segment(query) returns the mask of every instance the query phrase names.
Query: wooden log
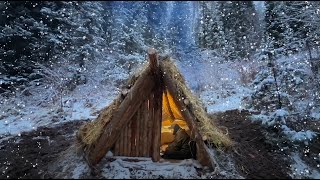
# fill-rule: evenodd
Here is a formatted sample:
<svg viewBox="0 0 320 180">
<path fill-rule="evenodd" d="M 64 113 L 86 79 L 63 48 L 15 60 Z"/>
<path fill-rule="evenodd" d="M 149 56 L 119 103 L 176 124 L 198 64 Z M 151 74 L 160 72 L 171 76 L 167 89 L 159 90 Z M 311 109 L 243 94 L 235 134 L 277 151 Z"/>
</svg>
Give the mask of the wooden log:
<svg viewBox="0 0 320 180">
<path fill-rule="evenodd" d="M 131 131 L 131 150 L 130 155 L 131 157 L 135 157 L 136 155 L 136 147 L 135 142 L 136 136 L 137 120 L 137 114 L 135 114 L 131 121 L 131 129 L 130 127 Z"/>
<path fill-rule="evenodd" d="M 165 86 L 171 94 L 175 103 L 180 110 L 183 117 L 187 123 L 192 133 L 191 134 L 191 138 L 195 140 L 199 148 L 196 150 L 200 153 L 196 153 L 200 156 L 196 158 L 203 166 L 207 166 L 212 169 L 216 166 L 215 165 L 211 159 L 210 154 L 209 156 L 208 148 L 204 143 L 202 139 L 203 139 L 195 123 L 195 118 L 191 115 L 189 111 L 184 104 L 182 98 L 178 99 L 179 95 L 179 93 L 175 84 L 173 84 L 173 80 L 166 74 L 164 74 L 163 77 L 164 82 Z"/>
<path fill-rule="evenodd" d="M 159 66 L 159 62 L 158 62 L 156 50 L 152 48 L 149 48 L 148 50 L 148 54 L 150 66 L 151 68 L 151 72 L 157 72 L 157 70 Z"/>
<path fill-rule="evenodd" d="M 153 148 L 152 144 L 153 140 L 153 133 L 154 133 L 153 129 L 154 123 L 153 119 L 154 113 L 153 114 L 154 107 L 153 109 L 154 105 L 154 93 L 152 93 L 149 98 L 148 105 L 148 136 L 147 143 L 148 147 L 147 147 L 149 152 L 148 153 L 148 157 L 152 157 Z"/>
<path fill-rule="evenodd" d="M 130 156 L 133 157 L 135 156 L 136 151 L 135 146 L 136 148 L 135 143 L 136 139 L 135 135 L 136 131 L 137 115 L 137 112 L 133 117 L 131 121 L 131 138 L 130 136 L 131 145 Z"/>
<path fill-rule="evenodd" d="M 123 156 L 124 154 L 124 139 L 123 141 L 124 137 L 123 139 L 124 135 L 124 132 L 122 131 L 119 137 L 119 141 L 120 139 L 119 144 L 119 148 L 120 146 L 119 151 L 119 156 Z"/>
<path fill-rule="evenodd" d="M 91 145 L 85 150 L 86 155 L 86 159 L 89 165 L 92 166 L 96 165 L 105 155 L 109 149 L 113 146 L 125 124 L 131 119 L 141 105 L 153 90 L 155 85 L 154 78 L 150 74 L 150 65 L 141 75 L 137 80 L 123 101 L 120 105 L 117 110 L 114 110 L 113 117 L 104 129 L 104 131 L 97 141 Z"/>
<path fill-rule="evenodd" d="M 121 141 L 121 146 L 120 144 L 121 151 L 120 152 L 120 156 L 124 156 L 124 150 L 125 152 L 124 147 L 125 147 L 124 142 L 125 131 L 122 129 L 122 131 L 120 135 Z"/>
<path fill-rule="evenodd" d="M 112 153 L 116 156 L 119 156 L 119 149 L 120 151 L 119 142 L 119 138 L 115 143 L 114 152 Z"/>
<path fill-rule="evenodd" d="M 127 149 L 128 151 L 127 144 L 128 144 L 127 141 L 128 140 L 127 137 L 127 127 L 126 125 L 123 129 L 123 135 L 124 133 L 123 141 L 124 151 L 123 152 L 123 156 L 127 156 Z"/>
<path fill-rule="evenodd" d="M 141 131 L 140 126 L 141 119 L 140 112 L 138 109 L 137 114 L 137 124 L 136 124 L 137 126 L 135 138 L 136 154 L 135 156 L 138 157 L 141 155 L 139 153 L 140 149 L 140 145 L 139 147 L 140 143 L 140 129 Z"/>
<path fill-rule="evenodd" d="M 155 163 L 156 162 L 160 160 L 160 152 L 161 136 L 161 132 L 162 112 L 162 104 L 163 86 L 163 82 L 161 70 L 160 68 L 157 68 L 154 75 L 156 85 L 154 88 L 154 95 L 152 105 L 153 103 L 153 113 L 152 118 L 153 124 L 153 128 L 152 151 L 152 159 Z"/>
<path fill-rule="evenodd" d="M 156 162 L 160 160 L 160 152 L 161 134 L 161 130 L 162 112 L 162 89 L 160 85 L 160 88 L 156 91 L 155 92 L 154 99 L 153 104 L 154 102 L 153 119 L 153 133 L 154 135 L 152 145 L 152 159 L 155 163 Z"/>
<path fill-rule="evenodd" d="M 144 136 L 144 130 L 145 132 L 144 125 L 145 124 L 144 115 L 143 106 L 140 106 L 143 108 L 140 108 L 139 112 L 140 120 L 139 118 L 140 123 L 139 126 L 140 124 L 139 129 L 140 129 L 139 133 L 140 131 L 139 136 L 139 145 L 138 143 L 139 149 L 139 157 L 144 157 L 144 154 L 143 154 L 145 146 L 144 141 L 145 137 Z"/>
<path fill-rule="evenodd" d="M 128 148 L 127 152 L 127 156 L 131 156 L 131 127 L 132 121 L 133 120 L 129 121 L 128 128 L 128 133 L 127 138 L 128 146 L 127 150 Z"/>
<path fill-rule="evenodd" d="M 149 117 L 148 101 L 145 101 L 145 102 L 142 107 L 142 112 L 143 112 L 142 114 L 143 118 L 142 118 L 144 123 L 142 124 L 144 125 L 143 128 L 143 157 L 149 157 L 149 151 L 148 147 L 149 149 L 148 140 L 148 132 L 152 129 L 148 129 Z"/>
</svg>

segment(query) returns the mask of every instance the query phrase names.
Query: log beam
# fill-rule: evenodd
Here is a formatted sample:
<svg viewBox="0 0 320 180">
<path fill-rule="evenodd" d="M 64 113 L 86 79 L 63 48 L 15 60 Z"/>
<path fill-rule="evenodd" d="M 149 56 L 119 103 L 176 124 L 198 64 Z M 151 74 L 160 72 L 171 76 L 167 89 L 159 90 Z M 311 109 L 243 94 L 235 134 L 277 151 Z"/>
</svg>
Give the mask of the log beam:
<svg viewBox="0 0 320 180">
<path fill-rule="evenodd" d="M 152 152 L 152 159 L 154 162 L 158 162 L 160 159 L 160 153 L 161 135 L 161 131 L 162 113 L 162 86 L 162 82 L 160 81 L 158 89 L 154 91 L 154 97 L 153 104 L 154 102 L 153 109 L 154 107 L 153 114 L 154 114 L 153 117 L 152 122 L 153 120 L 153 133 Z"/>
<path fill-rule="evenodd" d="M 166 74 L 164 74 L 163 77 L 164 82 L 165 86 L 172 95 L 175 103 L 180 110 L 182 115 L 187 123 L 192 133 L 191 132 L 191 136 L 196 142 L 198 147 L 197 150 L 200 153 L 196 153 L 201 155 L 197 157 L 197 159 L 202 165 L 207 166 L 212 169 L 216 166 L 211 159 L 210 154 L 209 156 L 208 148 L 204 143 L 202 139 L 203 139 L 195 123 L 195 119 L 193 116 L 186 107 L 183 100 L 182 99 L 178 99 L 179 95 L 179 93 L 175 84 L 173 84 L 173 80 Z"/>
<path fill-rule="evenodd" d="M 148 50 L 148 54 L 150 66 L 151 68 L 151 72 L 157 72 L 158 70 L 159 64 L 156 51 L 154 48 L 149 48 Z"/>
</svg>

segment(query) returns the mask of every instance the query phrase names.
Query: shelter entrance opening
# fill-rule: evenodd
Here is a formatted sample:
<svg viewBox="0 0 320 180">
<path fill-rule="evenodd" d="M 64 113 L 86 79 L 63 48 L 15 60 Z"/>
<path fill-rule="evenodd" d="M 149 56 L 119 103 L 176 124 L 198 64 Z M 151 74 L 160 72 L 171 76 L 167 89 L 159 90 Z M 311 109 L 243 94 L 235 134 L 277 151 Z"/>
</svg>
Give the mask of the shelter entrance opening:
<svg viewBox="0 0 320 180">
<path fill-rule="evenodd" d="M 162 98 L 162 118 L 161 133 L 161 137 L 160 154 L 162 158 L 167 159 L 187 159 L 195 157 L 195 145 L 190 137 L 190 129 L 187 123 L 183 117 L 181 111 L 175 103 L 173 98 L 171 94 L 166 90 L 164 90 Z"/>
</svg>

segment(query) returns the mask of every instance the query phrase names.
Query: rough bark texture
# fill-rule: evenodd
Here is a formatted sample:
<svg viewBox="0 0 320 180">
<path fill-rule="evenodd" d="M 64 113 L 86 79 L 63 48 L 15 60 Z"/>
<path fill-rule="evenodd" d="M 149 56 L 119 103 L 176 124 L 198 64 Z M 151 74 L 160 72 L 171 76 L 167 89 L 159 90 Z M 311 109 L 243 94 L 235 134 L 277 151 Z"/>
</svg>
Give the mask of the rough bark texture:
<svg viewBox="0 0 320 180">
<path fill-rule="evenodd" d="M 161 69 L 159 68 L 157 68 L 157 70 L 154 75 L 155 75 L 155 79 L 157 86 L 155 87 L 154 94 L 153 109 L 154 107 L 153 114 L 153 118 L 152 120 L 154 125 L 153 126 L 153 135 L 152 156 L 152 160 L 156 162 L 160 160 L 160 152 L 161 132 L 162 112 L 162 102 L 163 86 L 163 82 L 161 74 Z"/>
</svg>

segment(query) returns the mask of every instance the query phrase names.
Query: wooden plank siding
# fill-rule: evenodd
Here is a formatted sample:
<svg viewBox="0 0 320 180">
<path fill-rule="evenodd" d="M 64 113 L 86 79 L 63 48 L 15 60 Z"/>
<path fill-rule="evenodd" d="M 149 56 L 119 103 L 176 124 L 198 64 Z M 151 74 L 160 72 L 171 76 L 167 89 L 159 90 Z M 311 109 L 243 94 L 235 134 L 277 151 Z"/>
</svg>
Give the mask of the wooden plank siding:
<svg viewBox="0 0 320 180">
<path fill-rule="evenodd" d="M 151 94 L 149 99 L 144 102 L 133 117 L 129 123 L 122 131 L 119 138 L 115 144 L 115 150 L 114 154 L 117 156 L 143 157 L 152 157 L 152 150 L 154 141 L 153 137 L 154 131 L 154 108 L 154 93 Z M 159 121 L 161 127 L 161 121 Z M 158 144 L 161 142 L 159 140 Z M 162 118 L 158 117 L 157 119 Z M 161 131 L 159 134 L 160 135 Z"/>
<path fill-rule="evenodd" d="M 136 147 L 136 141 L 137 125 L 137 114 L 135 114 L 131 121 L 131 140 L 130 138 L 131 144 L 131 150 L 130 155 L 131 157 L 135 157 L 136 155 L 137 148 Z"/>
<path fill-rule="evenodd" d="M 147 143 L 147 151 L 148 157 L 151 157 L 152 155 L 152 143 L 153 135 L 152 137 L 153 131 L 153 123 L 152 118 L 153 114 L 152 110 L 153 112 L 153 103 L 152 105 L 153 99 L 153 94 L 151 94 L 147 105 L 148 109 L 148 115 L 147 130 L 148 128 L 147 136 L 146 141 L 147 139 L 146 145 Z"/>
<path fill-rule="evenodd" d="M 150 145 L 148 143 L 148 132 L 152 131 L 152 129 L 148 128 L 148 124 L 150 120 L 149 117 L 149 109 L 148 104 L 149 100 L 147 100 L 143 105 L 143 114 L 141 119 L 143 119 L 143 124 L 142 135 L 143 139 L 142 143 L 143 147 L 142 152 L 143 157 L 150 157 L 149 152 L 149 147 Z"/>
<path fill-rule="evenodd" d="M 114 147 L 114 154 L 118 156 L 150 157 L 151 157 L 153 161 L 159 161 L 160 159 L 161 128 L 162 114 L 162 102 L 163 84 L 162 75 L 156 51 L 153 49 L 148 49 L 149 65 L 145 71 L 140 75 L 135 83 L 128 93 L 124 93 L 125 97 L 118 109 L 113 112 L 112 118 L 97 141 L 86 149 L 86 158 L 90 166 L 96 165 L 105 155 L 110 148 Z"/>
<path fill-rule="evenodd" d="M 114 145 L 122 131 L 121 131 L 132 118 L 139 109 L 155 88 L 156 84 L 154 80 L 153 72 L 152 72 L 154 65 L 151 63 L 157 63 L 159 62 L 150 61 L 149 67 L 141 74 L 120 105 L 117 110 L 113 111 L 112 118 L 106 127 L 105 126 L 103 132 L 96 142 L 92 143 L 85 151 L 86 159 L 88 162 L 89 166 L 93 166 L 97 164 Z"/>
</svg>

